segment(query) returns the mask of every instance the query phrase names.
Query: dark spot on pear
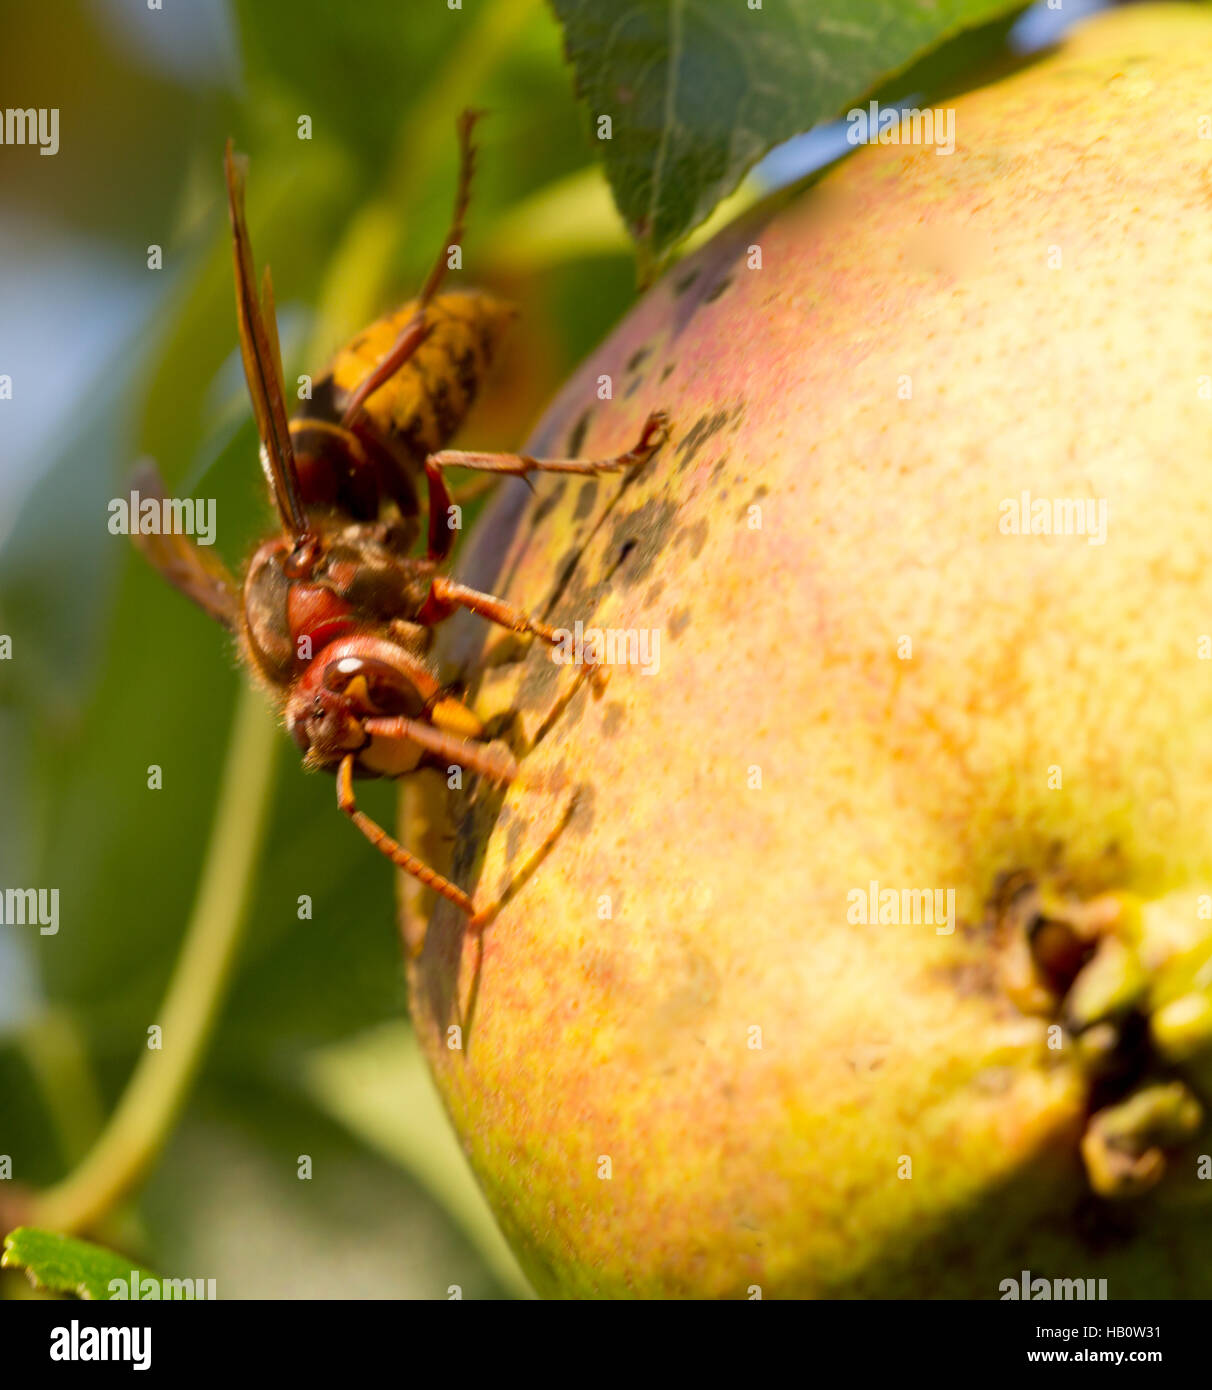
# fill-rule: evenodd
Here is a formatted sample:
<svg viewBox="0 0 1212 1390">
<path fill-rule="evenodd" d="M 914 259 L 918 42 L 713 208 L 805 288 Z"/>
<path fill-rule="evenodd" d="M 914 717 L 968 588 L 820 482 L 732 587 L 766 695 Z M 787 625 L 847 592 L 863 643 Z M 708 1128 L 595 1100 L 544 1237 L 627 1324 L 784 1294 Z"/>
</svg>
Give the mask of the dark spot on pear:
<svg viewBox="0 0 1212 1390">
<path fill-rule="evenodd" d="M 728 423 L 729 415 L 727 411 L 721 411 L 713 415 L 702 415 L 694 424 L 677 446 L 676 451 L 681 460 L 678 466 L 679 473 L 691 466 L 701 448 Z"/>
<path fill-rule="evenodd" d="M 577 788 L 577 802 L 568 823 L 568 831 L 578 837 L 582 837 L 587 834 L 593 825 L 596 813 L 595 809 L 596 791 L 592 784 L 584 783 Z"/>
<path fill-rule="evenodd" d="M 601 726 L 603 736 L 609 738 L 613 737 L 622 725 L 626 709 L 622 703 L 615 701 L 606 706 Z"/>
<path fill-rule="evenodd" d="M 694 284 L 701 272 L 701 267 L 695 267 L 676 281 L 673 287 L 675 298 L 685 294 Z"/>
<path fill-rule="evenodd" d="M 536 642 L 535 646 L 539 650 L 532 650 L 526 663 L 525 671 L 519 688 L 518 708 L 544 716 L 554 696 L 559 673 L 564 669 L 551 659 L 551 651 L 547 644 Z"/>
<path fill-rule="evenodd" d="M 689 547 L 692 557 L 697 558 L 701 552 L 709 533 L 709 524 L 705 518 L 700 518 L 698 521 L 687 527 L 680 529 L 674 536 L 673 540 L 676 547 L 685 544 Z"/>
<path fill-rule="evenodd" d="M 585 410 L 573 426 L 568 438 L 567 451 L 570 456 L 576 457 L 580 454 L 588 428 L 592 412 L 592 407 Z"/>
<path fill-rule="evenodd" d="M 567 485 L 566 479 L 559 479 L 539 501 L 533 513 L 532 524 L 537 525 L 543 521 L 556 507 L 563 496 Z"/>
<path fill-rule="evenodd" d="M 555 566 L 557 577 L 556 582 L 553 587 L 553 597 L 548 601 L 545 611 L 545 615 L 549 615 L 552 607 L 559 598 L 568 584 L 582 551 L 581 546 L 574 546 L 565 552 Z"/>
<path fill-rule="evenodd" d="M 614 519 L 611 540 L 612 549 L 626 564 L 620 566 L 614 579 L 629 588 L 647 577 L 657 558 L 669 543 L 673 522 L 678 510 L 678 504 L 664 497 L 653 497 L 632 512 Z"/>
<path fill-rule="evenodd" d="M 516 860 L 524 832 L 524 826 L 520 819 L 516 819 L 509 825 L 506 836 L 506 866 L 511 869 Z"/>
<path fill-rule="evenodd" d="M 574 519 L 579 521 L 588 517 L 593 511 L 599 489 L 599 482 L 597 478 L 591 478 L 583 484 L 577 498 L 574 514 Z"/>
<path fill-rule="evenodd" d="M 742 505 L 738 512 L 738 519 L 744 521 L 748 520 L 750 508 L 759 504 L 768 493 L 767 485 L 761 484 L 756 489 L 748 502 Z"/>
<path fill-rule="evenodd" d="M 588 705 L 589 697 L 589 682 L 583 681 L 564 712 L 561 723 L 565 723 L 570 727 L 580 722 Z"/>
</svg>

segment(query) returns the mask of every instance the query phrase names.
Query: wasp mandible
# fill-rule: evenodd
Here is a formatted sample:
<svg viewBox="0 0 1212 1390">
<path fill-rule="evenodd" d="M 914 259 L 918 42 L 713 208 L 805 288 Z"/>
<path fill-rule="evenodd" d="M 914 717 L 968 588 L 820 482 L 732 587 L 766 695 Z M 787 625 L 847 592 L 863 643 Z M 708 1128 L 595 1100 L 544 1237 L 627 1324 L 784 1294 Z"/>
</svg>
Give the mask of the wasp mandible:
<svg viewBox="0 0 1212 1390">
<path fill-rule="evenodd" d="M 452 247 L 461 243 L 474 166 L 472 132 L 478 113 L 467 111 L 459 119 L 460 165 L 451 228 L 418 297 L 370 326 L 338 352 L 294 417 L 289 419 L 270 271 L 266 266 L 259 298 L 244 208 L 246 161 L 226 145 L 225 168 L 241 353 L 261 445 L 260 458 L 281 529 L 253 553 L 238 583 L 220 562 L 183 535 L 141 535 L 135 541 L 165 578 L 235 634 L 241 659 L 272 698 L 310 768 L 335 772 L 338 806 L 378 850 L 482 925 L 492 911 L 409 852 L 356 806 L 355 776 L 398 778 L 423 766 L 462 766 L 501 786 L 518 777 L 517 762 L 504 744 L 490 740 L 470 707 L 439 680 L 429 655 L 436 625 L 462 607 L 512 631 L 555 644 L 556 631 L 500 598 L 466 587 L 440 572 L 452 551 L 451 503 L 443 470 L 458 466 L 499 474 L 621 472 L 642 467 L 667 436 L 664 414 L 650 415 L 634 448 L 607 461 L 541 460 L 522 455 L 466 453 L 442 449 L 463 421 L 513 311 L 487 294 L 440 292 Z M 165 496 L 159 476 L 149 468 L 139 482 L 143 495 Z M 423 545 L 419 484 L 424 480 L 426 512 Z"/>
</svg>

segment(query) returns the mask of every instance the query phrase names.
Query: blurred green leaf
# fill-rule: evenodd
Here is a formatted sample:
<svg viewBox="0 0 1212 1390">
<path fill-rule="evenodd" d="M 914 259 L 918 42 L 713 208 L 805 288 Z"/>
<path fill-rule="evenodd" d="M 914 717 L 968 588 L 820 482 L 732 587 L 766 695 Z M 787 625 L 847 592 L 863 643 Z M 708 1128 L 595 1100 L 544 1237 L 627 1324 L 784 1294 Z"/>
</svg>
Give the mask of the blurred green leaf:
<svg viewBox="0 0 1212 1390">
<path fill-rule="evenodd" d="M 892 103 L 912 95 L 934 105 L 971 88 L 1004 76 L 1010 69 L 1037 61 L 1035 55 L 1017 52 L 1008 44 L 1008 37 L 1021 13 L 1021 6 L 1002 6 L 1004 12 L 988 22 L 966 30 L 939 45 L 880 84 L 871 94 L 882 103 Z"/>
<path fill-rule="evenodd" d="M 0 1266 L 25 1270 L 35 1286 L 89 1300 L 108 1301 L 111 1297 L 111 1282 L 118 1281 L 129 1291 L 132 1279 L 154 1281 L 159 1290 L 163 1285 L 160 1277 L 114 1252 L 81 1240 L 34 1228 L 19 1227 L 6 1238 Z M 178 1291 L 168 1286 L 165 1297 L 175 1297 Z"/>
<path fill-rule="evenodd" d="M 431 1193 L 398 1165 L 370 1149 L 356 1135 L 298 1092 L 292 1070 L 266 1071 L 258 1057 L 246 1057 L 240 1070 L 214 1072 L 196 1095 L 142 1201 L 151 1247 L 165 1266 L 216 1280 L 219 1298 L 447 1299 L 453 1283 L 466 1299 L 507 1297 L 511 1290 L 492 1270 Z"/>
<path fill-rule="evenodd" d="M 401 116 L 436 65 L 474 19 L 472 15 L 448 9 L 445 4 L 422 7 L 393 0 L 365 0 L 335 10 L 330 0 L 295 0 L 288 9 L 258 0 L 236 0 L 235 8 L 246 81 L 257 99 L 248 106 L 262 129 L 277 124 L 280 136 L 296 139 L 298 117 L 311 117 L 313 139 L 339 141 L 367 174 L 382 166 L 390 153 Z"/>
<path fill-rule="evenodd" d="M 500 1232 L 451 1128 L 415 1036 L 410 1027 L 395 1021 L 305 1057 L 302 1070 L 302 1086 L 312 1101 L 366 1141 L 369 1147 L 398 1163 L 432 1195 L 473 1244 L 497 1277 L 517 1297 L 531 1297 L 530 1286 Z"/>
<path fill-rule="evenodd" d="M 0 1093 L 3 1097 L 4 1124 L 0 1148 L 12 1161 L 12 1178 L 4 1186 L 10 1188 L 17 1184 L 28 1187 L 49 1181 L 57 1176 L 65 1160 L 64 1147 L 46 1107 L 27 1060 L 13 1038 L 6 1038 L 0 1049 Z M 8 1215 L 7 1223 L 12 1224 L 18 1216 Z"/>
<path fill-rule="evenodd" d="M 192 130 L 214 122 L 227 124 L 231 98 L 218 84 L 218 72 L 209 72 L 206 81 L 184 86 L 161 68 L 140 59 L 138 46 L 125 41 L 125 26 L 111 13 L 120 3 L 128 10 L 127 23 L 147 23 L 147 4 L 132 5 L 129 0 L 61 0 L 52 7 L 4 5 L 0 54 L 0 90 L 39 92 L 38 104 L 59 109 L 61 141 L 56 157 L 18 164 L 10 159 L 0 165 L 0 206 L 21 205 L 118 247 L 136 264 L 144 265 L 148 243 L 167 245 L 172 226 L 167 213 L 176 203 L 188 165 L 181 151 Z M 184 6 L 167 5 L 154 16 L 168 43 L 189 41 L 190 32 Z"/>
<path fill-rule="evenodd" d="M 622 0 L 608 7 L 595 0 L 550 0 L 564 29 L 565 45 L 620 212 L 639 248 L 642 267 L 650 270 L 738 184 L 747 170 L 775 145 L 830 117 L 955 33 L 1024 7 L 1021 0 L 765 0 Z M 602 117 L 611 118 L 609 139 L 597 130 Z"/>
</svg>

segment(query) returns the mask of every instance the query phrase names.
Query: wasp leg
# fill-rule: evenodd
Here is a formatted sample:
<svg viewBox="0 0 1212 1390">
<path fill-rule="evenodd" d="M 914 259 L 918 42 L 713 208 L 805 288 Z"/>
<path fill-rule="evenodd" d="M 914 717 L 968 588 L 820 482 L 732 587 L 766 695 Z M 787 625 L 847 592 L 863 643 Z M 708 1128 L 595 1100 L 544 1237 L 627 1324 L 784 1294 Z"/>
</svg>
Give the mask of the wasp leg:
<svg viewBox="0 0 1212 1390">
<path fill-rule="evenodd" d="M 361 726 L 372 736 L 415 744 L 438 758 L 445 758 L 451 763 L 466 767 L 499 785 L 506 785 L 518 779 L 519 769 L 511 753 L 501 743 L 481 743 L 446 732 L 428 723 L 402 716 L 363 717 Z"/>
<path fill-rule="evenodd" d="M 522 476 L 536 471 L 584 475 L 593 475 L 636 469 L 644 465 L 668 436 L 668 417 L 662 410 L 651 414 L 646 421 L 637 444 L 627 452 L 608 460 L 541 459 L 519 454 L 504 454 L 446 450 L 430 455 L 426 461 L 427 475 L 447 467 L 464 467 L 486 472 Z"/>
<path fill-rule="evenodd" d="M 475 161 L 475 149 L 471 139 L 472 128 L 482 112 L 466 110 L 461 113 L 458 124 L 460 148 L 460 170 L 451 222 L 447 235 L 418 299 L 416 314 L 404 328 L 387 354 L 371 374 L 362 381 L 346 407 L 341 423 L 345 428 L 350 425 L 368 398 L 406 363 L 426 339 L 432 327 L 425 324 L 425 313 L 447 273 L 450 249 L 462 242 L 465 216 L 469 200 Z"/>
<path fill-rule="evenodd" d="M 604 692 L 609 674 L 603 669 L 594 665 L 583 664 L 574 679 L 568 685 L 565 691 L 556 698 L 538 725 L 530 741 L 530 747 L 534 747 L 545 738 L 566 710 L 587 678 L 593 682 L 595 698 L 600 698 Z"/>
<path fill-rule="evenodd" d="M 450 511 L 453 505 L 465 505 L 496 485 L 499 479 L 491 475 L 475 481 L 453 493 L 447 488 L 439 467 L 430 468 L 427 461 L 428 505 L 428 560 L 440 562 L 448 557 L 453 548 L 455 531 L 450 522 Z"/>
<path fill-rule="evenodd" d="M 373 820 L 357 808 L 352 776 L 354 757 L 351 753 L 343 759 L 337 773 L 337 798 L 339 810 L 346 814 L 372 845 L 391 860 L 395 865 L 416 877 L 423 884 L 455 904 L 470 918 L 476 918 L 477 910 L 471 897 L 422 861 L 408 852 Z"/>
<path fill-rule="evenodd" d="M 541 842 L 514 874 L 499 897 L 471 914 L 469 924 L 471 930 L 479 931 L 500 912 L 521 890 L 541 865 L 568 824 L 579 802 L 580 789 L 573 791 L 563 810 Z"/>
<path fill-rule="evenodd" d="M 475 147 L 471 140 L 475 124 L 485 112 L 472 109 L 463 109 L 457 123 L 460 159 L 459 174 L 451 221 L 445 239 L 419 297 L 419 310 L 423 312 L 435 295 L 449 268 L 449 254 L 452 247 L 462 243 L 465 217 L 470 198 L 471 187 L 475 166 Z"/>
<path fill-rule="evenodd" d="M 422 312 L 409 321 L 385 356 L 374 370 L 363 379 L 350 399 L 340 422 L 342 427 L 348 429 L 358 415 L 367 399 L 398 371 L 415 353 L 432 331 L 432 325 L 426 324 Z"/>
<path fill-rule="evenodd" d="M 427 559 L 435 563 L 440 563 L 448 557 L 454 545 L 455 531 L 451 524 L 452 499 L 439 467 L 431 466 L 431 460 L 426 460 L 427 491 Z"/>
<path fill-rule="evenodd" d="M 520 608 L 494 596 L 472 589 L 440 574 L 432 580 L 430 590 L 417 621 L 425 625 L 435 624 L 450 616 L 459 608 L 463 608 L 518 634 L 531 634 L 554 647 L 564 643 L 566 634 L 533 618 Z M 605 688 L 607 673 L 599 666 L 589 662 L 590 677 L 599 693 Z M 584 678 L 582 673 L 577 682 Z"/>
<path fill-rule="evenodd" d="M 654 412 L 648 417 L 638 442 L 631 450 L 612 459 L 595 461 L 574 459 L 537 459 L 525 455 L 481 453 L 447 450 L 430 455 L 425 464 L 428 487 L 428 560 L 439 562 L 448 557 L 454 545 L 454 533 L 449 520 L 452 498 L 441 471 L 449 467 L 466 467 L 491 474 L 525 476 L 533 471 L 588 475 L 641 468 L 667 438 L 668 422 L 665 412 Z"/>
<path fill-rule="evenodd" d="M 531 617 L 523 610 L 499 598 L 470 588 L 440 574 L 432 579 L 430 592 L 416 621 L 424 625 L 435 623 L 447 618 L 460 608 L 464 608 L 514 632 L 532 634 L 552 645 L 559 645 L 563 638 L 557 630 Z"/>
</svg>

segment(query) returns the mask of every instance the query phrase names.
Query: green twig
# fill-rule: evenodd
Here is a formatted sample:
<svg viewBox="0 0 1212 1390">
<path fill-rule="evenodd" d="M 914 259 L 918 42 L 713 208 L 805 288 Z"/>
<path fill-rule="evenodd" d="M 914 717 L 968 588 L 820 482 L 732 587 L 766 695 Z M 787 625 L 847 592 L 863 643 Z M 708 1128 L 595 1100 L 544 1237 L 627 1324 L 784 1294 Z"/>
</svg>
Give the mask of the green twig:
<svg viewBox="0 0 1212 1390">
<path fill-rule="evenodd" d="M 34 1197 L 30 1222 L 64 1233 L 90 1229 L 141 1180 L 165 1144 L 203 1057 L 235 959 L 261 849 L 271 795 L 277 741 L 259 693 L 245 689 L 239 699 L 211 833 L 191 920 L 159 1015 L 164 1047 L 143 1053 L 105 1129 L 81 1164 L 62 1181 Z"/>
<path fill-rule="evenodd" d="M 67 1164 L 78 1162 L 95 1140 L 104 1123 L 103 1103 L 76 1017 L 68 1009 L 49 1007 L 17 1035 L 16 1043 L 38 1088 L 56 1132 L 63 1161 Z"/>
</svg>

